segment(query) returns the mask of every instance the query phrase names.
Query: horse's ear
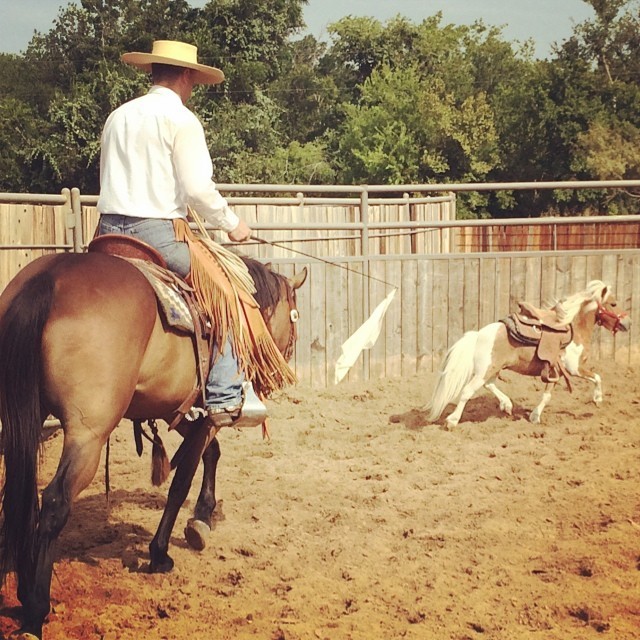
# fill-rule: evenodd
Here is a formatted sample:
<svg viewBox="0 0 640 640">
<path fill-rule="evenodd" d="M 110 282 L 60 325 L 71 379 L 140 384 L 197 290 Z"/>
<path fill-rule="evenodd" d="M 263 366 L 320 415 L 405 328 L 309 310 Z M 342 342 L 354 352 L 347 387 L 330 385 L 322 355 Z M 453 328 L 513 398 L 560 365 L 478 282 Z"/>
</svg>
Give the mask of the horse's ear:
<svg viewBox="0 0 640 640">
<path fill-rule="evenodd" d="M 601 289 L 599 293 L 600 295 L 600 303 L 605 303 L 610 294 L 610 289 L 608 285 L 604 285 Z"/>
<path fill-rule="evenodd" d="M 289 282 L 292 288 L 295 290 L 302 286 L 306 280 L 308 274 L 307 267 L 304 267 L 300 272 L 291 278 L 289 278 Z"/>
<path fill-rule="evenodd" d="M 272 263 L 270 262 L 264 264 L 265 269 L 272 271 Z"/>
</svg>

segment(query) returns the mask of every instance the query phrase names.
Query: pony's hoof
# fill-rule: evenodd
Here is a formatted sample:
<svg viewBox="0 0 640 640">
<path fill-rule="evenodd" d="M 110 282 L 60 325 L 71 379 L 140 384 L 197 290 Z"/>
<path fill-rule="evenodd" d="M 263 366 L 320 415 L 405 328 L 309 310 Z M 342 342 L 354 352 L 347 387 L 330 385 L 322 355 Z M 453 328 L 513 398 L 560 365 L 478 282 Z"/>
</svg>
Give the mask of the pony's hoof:
<svg viewBox="0 0 640 640">
<path fill-rule="evenodd" d="M 197 519 L 193 518 L 188 521 L 184 532 L 186 541 L 190 547 L 201 552 L 206 546 L 206 540 L 211 531 L 210 527 L 204 522 Z"/>
<path fill-rule="evenodd" d="M 535 411 L 534 411 L 530 413 L 529 417 L 529 421 L 534 424 L 539 424 L 540 422 L 540 418 L 541 418 L 540 414 Z"/>
<path fill-rule="evenodd" d="M 500 410 L 504 413 L 509 416 L 513 416 L 513 404 L 501 403 L 500 408 Z"/>
</svg>

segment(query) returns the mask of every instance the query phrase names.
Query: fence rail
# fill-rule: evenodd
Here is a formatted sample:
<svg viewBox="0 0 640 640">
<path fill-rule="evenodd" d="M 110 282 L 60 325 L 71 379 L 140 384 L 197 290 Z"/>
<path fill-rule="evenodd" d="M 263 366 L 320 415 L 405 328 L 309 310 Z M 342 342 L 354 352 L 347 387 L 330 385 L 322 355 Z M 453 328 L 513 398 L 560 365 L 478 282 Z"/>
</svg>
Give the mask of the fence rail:
<svg viewBox="0 0 640 640">
<path fill-rule="evenodd" d="M 281 272 L 291 276 L 305 265 L 310 269 L 309 281 L 297 292 L 301 316 L 294 366 L 299 379 L 323 386 L 330 385 L 342 342 L 368 317 L 372 308 L 385 297 L 391 286 L 398 289 L 395 301 L 388 310 L 383 332 L 375 346 L 357 361 L 348 378 L 365 379 L 404 375 L 437 369 L 447 349 L 467 330 L 478 328 L 510 313 L 521 299 L 539 305 L 582 289 L 589 280 L 599 279 L 613 285 L 621 307 L 640 318 L 640 225 L 636 216 L 456 221 L 454 184 L 439 187 L 445 195 L 384 198 L 369 197 L 377 191 L 391 193 L 391 187 L 336 187 L 324 197 L 306 194 L 317 192 L 318 187 L 252 185 L 247 191 L 270 193 L 294 193 L 295 197 L 228 196 L 235 210 L 248 221 L 259 237 L 275 244 L 243 245 L 242 252 L 273 264 Z M 4 286 L 15 273 L 36 256 L 57 251 L 84 251 L 97 223 L 96 196 L 82 196 L 76 188 L 58 195 L 0 194 L 0 285 Z M 599 329 L 594 337 L 593 356 L 630 364 L 639 360 L 639 328 L 634 325 L 629 333 L 612 336 Z M 241 193 L 243 185 L 219 185 L 231 194 Z M 394 189 L 414 194 L 421 190 L 413 184 Z"/>
</svg>

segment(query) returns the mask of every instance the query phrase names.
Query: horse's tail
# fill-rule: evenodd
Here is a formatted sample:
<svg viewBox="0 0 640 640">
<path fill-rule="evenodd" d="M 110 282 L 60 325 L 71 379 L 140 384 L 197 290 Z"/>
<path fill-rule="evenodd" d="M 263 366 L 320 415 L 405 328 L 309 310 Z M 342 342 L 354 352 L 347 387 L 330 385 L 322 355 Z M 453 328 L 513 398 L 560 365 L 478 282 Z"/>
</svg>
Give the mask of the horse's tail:
<svg viewBox="0 0 640 640">
<path fill-rule="evenodd" d="M 2 501 L 2 522 L 0 526 L 0 578 L 2 582 L 10 570 L 30 571 L 36 564 L 37 530 L 39 519 L 39 508 L 37 474 L 38 455 L 43 423 L 43 409 L 41 404 L 42 372 L 41 352 L 43 330 L 51 309 L 54 291 L 53 277 L 47 272 L 43 272 L 29 279 L 12 301 L 0 323 L 0 421 L 2 425 L 1 439 L 4 458 L 4 484 L 0 493 Z"/>
<path fill-rule="evenodd" d="M 474 368 L 474 354 L 479 331 L 468 331 L 449 349 L 439 372 L 438 379 L 431 400 L 425 407 L 429 412 L 428 419 L 433 422 L 438 419 L 447 405 L 452 402 L 456 401 L 465 385 L 469 382 L 472 377 Z"/>
</svg>

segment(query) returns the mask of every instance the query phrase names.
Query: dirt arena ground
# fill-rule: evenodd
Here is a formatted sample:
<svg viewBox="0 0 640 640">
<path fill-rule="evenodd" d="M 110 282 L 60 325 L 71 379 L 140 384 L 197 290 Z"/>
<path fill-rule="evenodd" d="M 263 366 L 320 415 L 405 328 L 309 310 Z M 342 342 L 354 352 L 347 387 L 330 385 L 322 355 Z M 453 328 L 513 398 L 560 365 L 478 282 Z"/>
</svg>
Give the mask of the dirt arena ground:
<svg viewBox="0 0 640 640">
<path fill-rule="evenodd" d="M 484 392 L 470 402 L 459 426 L 453 430 L 427 424 L 421 407 L 427 400 L 435 375 L 344 385 L 316 392 L 301 384 L 271 401 L 271 441 L 263 441 L 259 430 L 222 432 L 216 524 L 203 553 L 187 548 L 182 532 L 197 496 L 200 474 L 175 528 L 170 551 L 177 564 L 171 575 L 149 575 L 147 548 L 161 515 L 167 487 L 153 488 L 150 482 L 150 447 L 137 459 L 129 422 L 122 422 L 111 442 L 111 503 L 106 505 L 102 465 L 92 485 L 82 494 L 62 536 L 52 586 L 53 611 L 45 628 L 45 639 L 122 640 L 206 639 L 323 640 L 431 639 L 436 640 L 585 640 L 601 637 L 626 640 L 640 638 L 640 375 L 625 366 L 601 363 L 606 403 L 599 409 L 589 402 L 591 385 L 577 380 L 572 394 L 558 387 L 540 425 L 530 425 L 525 416 L 541 396 L 541 382 L 507 372 L 502 387 L 516 403 L 513 418 L 499 416 L 496 401 Z M 16 628 L 17 604 L 11 581 L 4 590 L 0 612 L 0 639 Z M 43 481 L 50 477 L 58 460 L 61 436 L 48 441 L 42 471 Z M 165 433 L 164 441 L 171 454 L 179 442 Z"/>
</svg>

